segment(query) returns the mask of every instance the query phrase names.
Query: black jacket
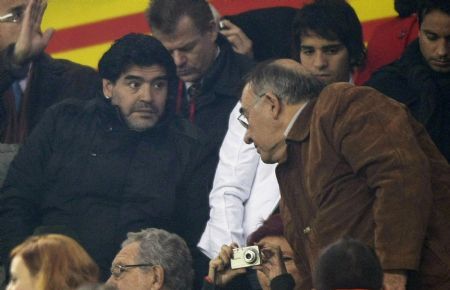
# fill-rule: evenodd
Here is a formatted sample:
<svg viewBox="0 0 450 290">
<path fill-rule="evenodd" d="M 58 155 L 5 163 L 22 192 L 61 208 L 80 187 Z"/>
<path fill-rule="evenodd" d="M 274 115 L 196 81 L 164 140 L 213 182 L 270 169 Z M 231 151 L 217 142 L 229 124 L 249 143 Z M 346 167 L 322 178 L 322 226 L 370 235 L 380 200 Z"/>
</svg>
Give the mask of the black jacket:
<svg viewBox="0 0 450 290">
<path fill-rule="evenodd" d="M 150 227 L 157 227 L 178 233 L 185 239 L 190 247 L 194 248 L 208 217 L 208 199 L 209 185 L 207 181 L 213 173 L 204 169 L 209 167 L 205 156 L 209 155 L 203 133 L 185 120 L 167 116 L 151 129 L 143 132 L 130 131 L 120 117 L 119 111 L 102 96 L 89 101 L 69 100 L 50 108 L 23 146 L 12 163 L 0 195 L 0 225 L 1 253 L 4 258 L 10 249 L 35 231 L 51 232 L 55 229 L 59 232 L 72 233 L 101 267 L 104 277 L 108 275 L 110 264 L 127 232 Z"/>
<path fill-rule="evenodd" d="M 27 120 L 27 129 L 25 133 L 30 133 L 42 117 L 46 109 L 52 105 L 67 98 L 87 99 L 95 96 L 97 91 L 101 90 L 101 82 L 99 77 L 95 71 L 91 68 L 84 66 L 65 60 L 60 60 L 54 59 L 45 54 L 41 54 L 33 62 L 26 94 L 27 94 L 28 102 L 21 104 L 24 108 L 25 116 L 20 116 Z M 14 47 L 11 44 L 8 48 L 0 52 L 0 98 L 2 98 L 5 92 L 11 87 L 12 83 L 25 77 L 28 72 L 28 67 L 24 69 L 14 67 L 11 62 L 11 55 Z M 12 144 L 0 144 L 0 187 L 3 183 L 10 163 L 17 151 L 18 145 Z M 8 120 L 5 105 L 2 99 L 0 99 L 0 142 L 4 142 L 6 138 L 6 129 Z M 12 141 L 13 144 L 18 141 Z"/>
<path fill-rule="evenodd" d="M 404 103 L 410 110 L 415 118 L 425 126 L 432 139 L 446 159 L 450 161 L 450 73 L 439 73 L 432 70 L 425 61 L 420 51 L 418 39 L 409 45 L 401 58 L 397 61 L 382 68 L 372 76 L 366 85 L 373 87 L 386 95 L 395 99 L 400 102 Z"/>
</svg>

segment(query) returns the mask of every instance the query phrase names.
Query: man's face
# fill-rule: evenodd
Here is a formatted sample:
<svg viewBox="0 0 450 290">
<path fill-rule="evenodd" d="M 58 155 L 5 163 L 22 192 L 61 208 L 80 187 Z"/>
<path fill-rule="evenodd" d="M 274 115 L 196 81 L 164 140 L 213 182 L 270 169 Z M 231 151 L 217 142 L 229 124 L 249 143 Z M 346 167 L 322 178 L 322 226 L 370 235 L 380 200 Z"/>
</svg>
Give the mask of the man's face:
<svg viewBox="0 0 450 290">
<path fill-rule="evenodd" d="M 271 106 L 265 95 L 260 96 L 256 96 L 249 85 L 247 84 L 244 89 L 241 99 L 241 107 L 240 111 L 244 119 L 246 119 L 248 126 L 244 139 L 247 144 L 253 143 L 263 162 L 268 163 L 276 163 L 281 161 L 285 155 L 286 146 L 282 130 L 277 130 L 270 112 Z"/>
<path fill-rule="evenodd" d="M 162 42 L 162 43 L 171 54 L 177 67 L 177 74 L 179 78 L 186 82 L 192 82 L 200 80 L 213 63 L 217 53 L 217 47 L 215 42 L 217 37 L 217 29 L 214 23 L 211 23 L 209 30 L 203 33 L 198 30 L 192 20 L 189 16 L 183 16 L 178 22 L 175 31 L 171 34 L 165 34 L 155 29 L 153 31 L 153 36 Z"/>
<path fill-rule="evenodd" d="M 120 76 L 118 80 L 114 83 L 105 79 L 103 81 L 103 91 L 105 96 L 111 97 L 112 104 L 118 106 L 123 118 L 126 122 L 129 128 L 136 131 L 143 131 L 153 127 L 160 119 L 164 113 L 168 92 L 168 83 L 166 71 L 161 65 L 154 65 L 147 67 L 141 67 L 134 65 Z"/>
<path fill-rule="evenodd" d="M 32 276 L 21 256 L 15 256 L 12 261 L 10 267 L 10 275 L 11 273 L 10 281 L 6 289 L 7 290 L 32 290 L 37 289 L 37 280 L 38 280 L 37 276 Z"/>
<path fill-rule="evenodd" d="M 0 51 L 5 49 L 9 45 L 16 42 L 18 36 L 21 28 L 22 16 L 25 10 L 28 0 L 0 0 L 0 17 L 4 17 L 6 22 L 0 21 Z M 5 17 L 9 15 L 7 14 L 12 14 L 8 17 Z"/>
<path fill-rule="evenodd" d="M 444 13 L 438 10 L 434 10 L 425 15 L 420 28 L 419 35 L 419 41 L 421 53 L 431 69 L 437 72 L 444 73 L 450 72 L 450 15 Z"/>
<path fill-rule="evenodd" d="M 304 67 L 314 75 L 327 84 L 330 84 L 336 82 L 348 82 L 351 74 L 351 69 L 349 55 L 347 48 L 338 40 L 328 40 L 314 33 L 310 33 L 307 35 L 301 36 L 300 61 Z"/>
<path fill-rule="evenodd" d="M 146 270 L 142 267 L 130 267 L 127 268 L 117 276 L 111 275 L 106 283 L 115 286 L 119 290 L 145 290 L 152 289 L 152 283 L 153 279 L 151 271 L 147 272 L 143 270 Z M 112 267 L 119 265 L 123 266 L 128 265 L 135 265 L 140 263 L 137 260 L 139 249 L 139 244 L 137 241 L 126 246 L 117 254 L 112 263 Z"/>
</svg>

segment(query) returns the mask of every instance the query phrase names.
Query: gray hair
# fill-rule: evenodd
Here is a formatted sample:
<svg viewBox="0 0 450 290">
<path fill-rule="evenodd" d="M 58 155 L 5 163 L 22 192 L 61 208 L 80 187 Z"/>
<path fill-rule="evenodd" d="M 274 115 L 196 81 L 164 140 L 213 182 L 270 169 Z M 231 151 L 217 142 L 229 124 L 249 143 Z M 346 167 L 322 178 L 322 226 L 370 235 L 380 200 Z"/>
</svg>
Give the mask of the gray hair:
<svg viewBox="0 0 450 290">
<path fill-rule="evenodd" d="M 122 248 L 134 242 L 139 242 L 139 253 L 136 263 L 149 263 L 161 266 L 164 270 L 164 286 L 171 290 L 188 290 L 192 289 L 193 277 L 192 258 L 188 247 L 185 241 L 177 235 L 161 229 L 150 228 L 135 232 L 129 232 L 126 239 L 122 244 Z M 146 268 L 141 269 L 145 271 Z"/>
<path fill-rule="evenodd" d="M 297 67 L 291 64 L 289 65 L 283 65 L 288 61 L 284 60 L 269 60 L 259 64 L 246 76 L 246 83 L 249 84 L 253 92 L 258 96 L 271 91 L 274 94 L 287 104 L 299 104 L 297 103 L 308 101 L 317 97 L 325 86 L 321 81 L 301 68 L 299 63 Z"/>
</svg>

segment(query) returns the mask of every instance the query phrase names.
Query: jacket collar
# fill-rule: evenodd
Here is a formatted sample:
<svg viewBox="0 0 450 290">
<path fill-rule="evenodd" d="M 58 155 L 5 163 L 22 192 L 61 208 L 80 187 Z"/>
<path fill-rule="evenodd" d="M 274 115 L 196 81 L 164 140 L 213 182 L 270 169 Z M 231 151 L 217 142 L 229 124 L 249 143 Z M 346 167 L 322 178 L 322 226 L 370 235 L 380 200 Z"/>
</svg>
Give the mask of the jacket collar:
<svg viewBox="0 0 450 290">
<path fill-rule="evenodd" d="M 310 100 L 302 110 L 286 138 L 286 141 L 302 142 L 309 136 L 310 130 L 310 125 L 312 116 L 315 106 L 317 99 Z"/>
</svg>

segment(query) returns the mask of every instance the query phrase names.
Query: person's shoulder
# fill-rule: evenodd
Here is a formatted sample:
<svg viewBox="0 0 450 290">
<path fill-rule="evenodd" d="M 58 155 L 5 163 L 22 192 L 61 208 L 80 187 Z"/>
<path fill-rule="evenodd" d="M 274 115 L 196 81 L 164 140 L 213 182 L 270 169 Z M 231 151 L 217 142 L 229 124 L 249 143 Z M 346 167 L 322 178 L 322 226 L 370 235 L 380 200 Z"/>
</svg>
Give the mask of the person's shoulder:
<svg viewBox="0 0 450 290">
<path fill-rule="evenodd" d="M 393 112 L 396 114 L 404 113 L 407 107 L 402 103 L 371 87 L 365 86 L 358 86 L 346 83 L 336 83 L 328 86 L 323 90 L 318 99 L 316 107 L 320 111 L 320 115 L 325 115 L 325 118 L 333 119 L 348 114 L 351 116 L 366 116 L 367 118 L 369 112 L 374 112 L 381 113 L 387 116 Z"/>
<path fill-rule="evenodd" d="M 331 110 L 336 109 L 334 110 L 339 111 L 339 108 L 344 108 L 352 105 L 352 103 L 364 103 L 370 106 L 370 104 L 376 105 L 377 103 L 382 102 L 389 101 L 386 95 L 375 89 L 371 87 L 367 86 L 358 86 L 347 83 L 341 82 L 337 82 L 339 83 L 334 83 L 327 86 L 324 89 L 320 94 L 317 101 L 317 106 L 322 107 L 327 107 Z"/>
<path fill-rule="evenodd" d="M 241 54 L 234 51 L 231 51 L 232 59 L 233 63 L 238 67 L 245 73 L 249 71 L 255 66 L 256 62 L 252 59 L 247 56 Z"/>
<path fill-rule="evenodd" d="M 87 77 L 97 76 L 97 72 L 91 67 L 77 63 L 71 61 L 66 59 L 58 59 L 52 58 L 50 55 L 44 54 L 39 57 L 35 63 L 37 65 L 50 71 L 52 71 L 58 74 L 62 74 L 67 75 L 67 74 L 74 75 L 83 75 Z"/>
<path fill-rule="evenodd" d="M 397 60 L 389 64 L 383 66 L 373 73 L 371 77 L 366 83 L 366 85 L 377 84 L 378 82 L 382 82 L 386 79 L 390 79 L 395 78 L 393 79 L 397 81 L 405 77 L 405 73 L 403 70 L 404 64 L 401 60 Z"/>
<path fill-rule="evenodd" d="M 403 60 L 400 59 L 392 63 L 382 67 L 378 70 L 374 72 L 370 78 L 364 85 L 371 87 L 391 97 L 396 98 L 401 98 L 408 90 L 408 69 L 405 65 Z"/>
<path fill-rule="evenodd" d="M 47 113 L 52 115 L 56 118 L 71 119 L 84 114 L 89 114 L 93 113 L 98 106 L 98 99 L 94 98 L 89 100 L 85 100 L 74 98 L 69 98 L 55 104 L 48 108 Z"/>
</svg>

